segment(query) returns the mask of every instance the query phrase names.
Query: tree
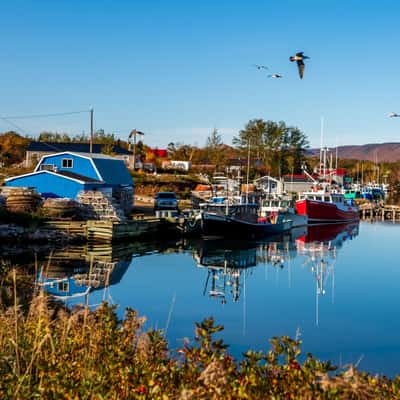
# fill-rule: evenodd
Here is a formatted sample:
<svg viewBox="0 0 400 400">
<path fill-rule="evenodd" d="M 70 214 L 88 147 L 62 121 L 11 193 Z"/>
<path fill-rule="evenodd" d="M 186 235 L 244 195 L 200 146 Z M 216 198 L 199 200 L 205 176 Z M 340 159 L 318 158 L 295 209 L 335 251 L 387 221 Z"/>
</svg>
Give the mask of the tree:
<svg viewBox="0 0 400 400">
<path fill-rule="evenodd" d="M 0 134 L 0 162 L 6 166 L 22 162 L 24 159 L 26 150 L 31 140 L 29 138 L 20 136 L 20 135 L 13 131 L 9 131 L 2 134 Z"/>
<path fill-rule="evenodd" d="M 253 119 L 248 122 L 243 130 L 240 131 L 238 136 L 233 138 L 233 143 L 237 148 L 241 157 L 246 157 L 248 146 L 250 146 L 250 156 L 252 160 L 256 160 L 263 165 L 266 170 L 271 174 L 276 176 L 280 176 L 292 171 L 297 172 L 301 171 L 301 165 L 305 157 L 305 148 L 309 145 L 305 135 L 297 127 L 289 127 L 283 122 L 265 121 L 261 119 Z"/>
<path fill-rule="evenodd" d="M 305 158 L 306 149 L 310 146 L 307 137 L 296 127 L 289 128 L 288 143 L 288 151 L 292 161 L 291 165 L 294 173 L 300 173 L 302 169 L 302 165 L 304 164 L 306 157 Z"/>
<path fill-rule="evenodd" d="M 223 146 L 222 138 L 217 129 L 215 128 L 208 137 L 206 141 L 205 155 L 209 163 L 215 164 L 217 169 L 222 164 L 223 164 L 226 159 L 225 154 L 222 150 Z"/>
<path fill-rule="evenodd" d="M 50 132 L 44 131 L 39 134 L 38 141 L 43 142 L 57 142 L 59 143 L 64 142 L 66 143 L 71 142 L 71 139 L 67 133 Z"/>
</svg>

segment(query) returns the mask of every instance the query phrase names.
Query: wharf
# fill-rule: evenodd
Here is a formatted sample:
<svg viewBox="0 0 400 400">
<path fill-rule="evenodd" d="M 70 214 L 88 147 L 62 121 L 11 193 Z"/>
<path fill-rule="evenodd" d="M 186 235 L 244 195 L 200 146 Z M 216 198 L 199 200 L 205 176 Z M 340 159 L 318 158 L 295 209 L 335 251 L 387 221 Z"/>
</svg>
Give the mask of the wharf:
<svg viewBox="0 0 400 400">
<path fill-rule="evenodd" d="M 359 206 L 360 216 L 361 219 L 378 219 L 383 221 L 387 220 L 392 221 L 400 221 L 400 206 L 396 205 L 389 205 L 383 204 L 385 205 L 370 203 L 366 203 Z"/>
<path fill-rule="evenodd" d="M 47 221 L 41 229 L 45 231 L 54 231 L 62 233 L 73 240 L 90 243 L 110 243 L 145 237 L 161 237 L 182 231 L 186 220 L 179 218 L 163 218 L 139 216 L 134 219 L 123 223 L 117 223 L 110 221 L 93 220 L 81 221 L 63 221 L 61 220 Z"/>
</svg>

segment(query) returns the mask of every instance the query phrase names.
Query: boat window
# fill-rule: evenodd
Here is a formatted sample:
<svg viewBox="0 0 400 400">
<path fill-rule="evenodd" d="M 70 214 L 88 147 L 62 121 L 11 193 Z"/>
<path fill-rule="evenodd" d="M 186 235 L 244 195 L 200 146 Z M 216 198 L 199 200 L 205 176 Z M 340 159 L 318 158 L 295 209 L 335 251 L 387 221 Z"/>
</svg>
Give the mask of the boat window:
<svg viewBox="0 0 400 400">
<path fill-rule="evenodd" d="M 322 200 L 322 197 L 321 196 L 315 196 L 315 200 L 320 200 L 318 201 Z"/>
<path fill-rule="evenodd" d="M 327 202 L 330 202 L 330 197 L 329 196 L 325 196 L 325 199 L 323 199 Z"/>
</svg>

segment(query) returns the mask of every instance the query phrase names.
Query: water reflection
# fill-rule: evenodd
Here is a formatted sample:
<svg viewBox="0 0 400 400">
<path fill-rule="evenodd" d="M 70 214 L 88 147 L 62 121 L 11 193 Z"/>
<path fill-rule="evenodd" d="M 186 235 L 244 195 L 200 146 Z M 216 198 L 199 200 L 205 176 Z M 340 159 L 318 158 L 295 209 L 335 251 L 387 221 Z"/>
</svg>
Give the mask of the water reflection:
<svg viewBox="0 0 400 400">
<path fill-rule="evenodd" d="M 316 280 L 316 321 L 318 325 L 318 297 L 325 295 L 327 282 L 331 279 L 333 299 L 334 293 L 334 268 L 337 252 L 346 240 L 353 239 L 358 233 L 358 223 L 349 225 L 328 225 L 312 226 L 293 234 L 273 238 L 261 242 L 253 241 L 201 240 L 187 240 L 126 244 L 115 246 L 86 246 L 55 250 L 45 258 L 44 267 L 38 272 L 37 281 L 50 294 L 61 300 L 72 300 L 88 303 L 89 294 L 95 291 L 103 291 L 102 300 L 112 301 L 110 287 L 118 285 L 129 267 L 134 267 L 133 258 L 147 255 L 187 252 L 191 253 L 198 269 L 206 270 L 202 291 L 203 296 L 207 295 L 211 298 L 220 300 L 221 304 L 231 301 L 236 303 L 245 291 L 245 281 L 254 273 L 254 268 L 261 264 L 266 268 L 281 269 L 288 268 L 289 288 L 291 284 L 291 260 L 296 257 L 303 257 L 302 266 L 309 268 Z"/>
<path fill-rule="evenodd" d="M 220 298 L 222 305 L 226 303 L 228 294 L 232 296 L 233 301 L 237 303 L 243 285 L 240 283 L 241 275 L 251 275 L 251 269 L 257 265 L 257 248 L 249 242 L 230 242 L 218 240 L 202 241 L 201 245 L 194 251 L 193 256 L 196 261 L 199 268 L 207 269 L 207 276 L 204 287 L 203 296 L 208 292 L 209 296 L 213 298 Z"/>
<path fill-rule="evenodd" d="M 274 238 L 270 241 L 257 242 L 251 241 L 241 241 L 205 240 L 197 244 L 192 254 L 199 268 L 206 269 L 207 273 L 203 290 L 203 295 L 208 294 L 212 298 L 219 298 L 224 305 L 230 297 L 234 302 L 238 302 L 241 292 L 244 292 L 246 278 L 252 275 L 254 267 L 262 263 L 265 268 L 271 267 L 275 269 L 288 268 L 289 288 L 291 284 L 291 260 L 296 257 L 303 257 L 302 267 L 308 267 L 315 277 L 316 285 L 316 321 L 318 325 L 318 297 L 326 294 L 325 286 L 330 277 L 332 282 L 332 296 L 334 296 L 334 268 L 337 250 L 342 246 L 345 241 L 353 238 L 358 235 L 358 224 L 344 224 L 334 225 L 326 225 L 310 226 L 307 231 L 295 238 L 291 236 L 283 236 Z"/>
<path fill-rule="evenodd" d="M 131 264 L 134 257 L 139 257 L 156 253 L 166 253 L 180 250 L 179 244 L 171 242 L 168 246 L 164 243 L 156 243 L 121 244 L 112 246 L 105 245 L 72 247 L 53 250 L 44 257 L 43 266 L 37 274 L 37 283 L 45 289 L 51 295 L 60 300 L 68 301 L 73 300 L 75 305 L 81 297 L 81 302 L 91 306 L 95 306 L 98 304 L 89 304 L 89 294 L 95 291 L 103 290 L 102 299 L 112 302 L 110 288 L 120 283 L 125 273 Z"/>
<path fill-rule="evenodd" d="M 334 277 L 334 270 L 337 254 L 337 250 L 341 248 L 344 242 L 353 238 L 358 235 L 359 229 L 359 223 L 355 224 L 346 224 L 328 225 L 310 226 L 307 235 L 296 239 L 297 256 L 298 255 L 304 258 L 302 266 L 308 266 L 315 278 L 316 287 L 315 294 L 315 317 L 317 327 L 319 323 L 319 297 L 326 295 L 326 287 L 330 279 L 331 289 L 332 303 L 334 303 L 335 284 Z"/>
</svg>

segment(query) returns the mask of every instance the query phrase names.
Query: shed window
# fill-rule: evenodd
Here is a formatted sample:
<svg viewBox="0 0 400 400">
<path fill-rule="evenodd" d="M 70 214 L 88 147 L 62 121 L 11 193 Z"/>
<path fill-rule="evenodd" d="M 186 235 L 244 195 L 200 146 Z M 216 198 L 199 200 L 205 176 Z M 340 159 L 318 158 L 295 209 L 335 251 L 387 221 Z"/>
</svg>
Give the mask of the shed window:
<svg viewBox="0 0 400 400">
<path fill-rule="evenodd" d="M 62 159 L 62 168 L 73 168 L 73 159 L 68 159 L 64 158 L 66 159 Z"/>
<path fill-rule="evenodd" d="M 40 170 L 54 171 L 55 169 L 55 165 L 53 164 L 43 164 L 40 166 Z"/>
<path fill-rule="evenodd" d="M 58 283 L 58 290 L 61 292 L 68 292 L 69 290 L 69 282 L 67 281 L 63 281 Z"/>
</svg>

